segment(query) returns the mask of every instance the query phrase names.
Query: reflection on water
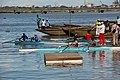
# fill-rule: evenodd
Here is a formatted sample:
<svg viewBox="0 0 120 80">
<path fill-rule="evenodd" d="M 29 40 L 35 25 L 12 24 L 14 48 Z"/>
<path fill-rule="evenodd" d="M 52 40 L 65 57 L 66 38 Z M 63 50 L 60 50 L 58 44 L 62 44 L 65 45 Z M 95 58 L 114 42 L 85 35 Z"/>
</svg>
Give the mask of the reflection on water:
<svg viewBox="0 0 120 80">
<path fill-rule="evenodd" d="M 114 56 L 112 58 L 113 62 L 113 66 L 114 66 L 113 70 L 114 70 L 116 75 L 120 75 L 120 52 L 116 50 L 113 50 L 112 55 Z"/>
<path fill-rule="evenodd" d="M 93 53 L 92 51 L 92 57 L 94 61 L 96 57 L 96 51 L 94 51 Z"/>
<path fill-rule="evenodd" d="M 79 66 L 65 67 L 45 67 L 44 62 L 44 53 L 42 52 L 33 52 L 29 53 L 25 52 L 26 53 L 20 53 L 16 51 L 13 55 L 13 52 L 5 53 L 0 53 L 0 80 L 67 80 L 65 79 L 74 80 L 106 80 L 115 80 L 119 79 L 120 70 L 119 57 L 119 52 L 117 51 L 113 51 L 113 53 L 111 53 L 108 51 L 95 51 L 87 53 L 85 52 L 80 52 L 80 53 L 83 57 L 83 65 Z"/>
<path fill-rule="evenodd" d="M 118 50 L 113 50 L 112 55 L 113 53 L 113 58 L 111 59 L 115 62 L 119 62 L 120 60 L 120 54 Z"/>
</svg>

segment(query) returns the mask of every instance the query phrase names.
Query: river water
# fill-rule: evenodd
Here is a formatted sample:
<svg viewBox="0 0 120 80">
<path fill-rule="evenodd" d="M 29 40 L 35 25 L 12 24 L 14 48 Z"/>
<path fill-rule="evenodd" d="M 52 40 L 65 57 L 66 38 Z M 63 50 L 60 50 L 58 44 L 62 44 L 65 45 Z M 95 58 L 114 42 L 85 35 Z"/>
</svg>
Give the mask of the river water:
<svg viewBox="0 0 120 80">
<path fill-rule="evenodd" d="M 41 37 L 47 34 L 45 34 L 35 31 L 35 28 L 37 28 L 36 21 L 35 21 L 37 13 L 23 13 L 19 14 L 9 13 L 1 13 L 0 16 L 0 80 L 119 80 L 120 76 L 120 52 L 115 50 L 116 51 L 105 51 L 105 58 L 103 59 L 102 60 L 99 56 L 100 51 L 92 52 L 87 52 L 85 51 L 79 52 L 83 58 L 83 65 L 79 66 L 63 67 L 51 67 L 45 66 L 44 61 L 44 53 L 46 52 L 22 52 L 22 53 L 18 51 L 20 47 L 17 45 L 12 44 L 8 43 L 7 44 L 3 44 L 3 42 L 16 39 L 17 38 L 24 32 L 29 36 L 29 37 L 34 35 L 35 34 L 39 35 Z M 38 15 L 42 18 L 48 19 L 51 24 L 61 25 L 65 23 L 71 23 L 83 25 L 94 25 L 96 20 L 98 19 L 109 20 L 116 20 L 116 16 L 120 16 L 119 12 L 107 12 L 103 13 L 76 13 L 72 14 L 66 13 L 56 13 L 40 14 Z M 52 45 L 47 45 L 50 46 Z"/>
</svg>

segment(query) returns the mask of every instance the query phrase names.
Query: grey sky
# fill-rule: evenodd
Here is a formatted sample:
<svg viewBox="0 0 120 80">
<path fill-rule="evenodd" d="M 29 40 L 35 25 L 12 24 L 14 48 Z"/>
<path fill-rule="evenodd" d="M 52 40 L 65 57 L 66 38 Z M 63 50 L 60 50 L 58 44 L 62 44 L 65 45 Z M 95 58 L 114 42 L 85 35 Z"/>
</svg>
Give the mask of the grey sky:
<svg viewBox="0 0 120 80">
<path fill-rule="evenodd" d="M 62 5 L 71 6 L 78 6 L 83 5 L 85 1 L 88 3 L 94 3 L 96 5 L 101 5 L 101 4 L 100 0 L 0 0 L 0 6 L 33 6 L 31 5 L 40 6 L 50 5 L 55 6 L 55 5 L 58 6 Z M 103 3 L 109 5 L 111 5 L 113 1 L 114 0 L 101 0 L 102 2 Z"/>
</svg>

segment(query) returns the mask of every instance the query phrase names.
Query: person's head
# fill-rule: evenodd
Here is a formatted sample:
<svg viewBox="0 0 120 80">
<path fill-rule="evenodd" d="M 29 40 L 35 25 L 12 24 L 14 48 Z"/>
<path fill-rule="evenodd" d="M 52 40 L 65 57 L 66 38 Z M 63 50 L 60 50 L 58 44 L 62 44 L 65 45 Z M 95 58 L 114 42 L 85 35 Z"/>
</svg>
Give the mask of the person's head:
<svg viewBox="0 0 120 80">
<path fill-rule="evenodd" d="M 97 26 L 101 25 L 101 22 L 96 22 L 96 25 L 99 25 Z"/>
<path fill-rule="evenodd" d="M 90 34 L 90 30 L 88 30 L 87 33 Z"/>
<path fill-rule="evenodd" d="M 94 38 L 92 36 L 91 40 L 94 41 Z"/>
<path fill-rule="evenodd" d="M 97 22 L 101 21 L 99 20 L 101 19 L 97 19 Z"/>
<path fill-rule="evenodd" d="M 36 34 L 33 36 L 38 36 Z"/>
<path fill-rule="evenodd" d="M 39 17 L 38 13 L 37 16 L 38 17 Z"/>
<path fill-rule="evenodd" d="M 75 40 L 75 43 L 78 43 L 78 40 Z"/>
<path fill-rule="evenodd" d="M 101 25 L 105 23 L 103 22 L 101 22 Z"/>
<path fill-rule="evenodd" d="M 117 21 L 114 21 L 116 22 L 112 22 L 115 24 L 117 24 Z"/>
<path fill-rule="evenodd" d="M 119 19 L 119 16 L 117 16 L 117 19 Z"/>
<path fill-rule="evenodd" d="M 75 36 L 79 36 L 78 35 L 75 31 Z"/>
<path fill-rule="evenodd" d="M 22 34 L 25 35 L 25 33 Z"/>
</svg>

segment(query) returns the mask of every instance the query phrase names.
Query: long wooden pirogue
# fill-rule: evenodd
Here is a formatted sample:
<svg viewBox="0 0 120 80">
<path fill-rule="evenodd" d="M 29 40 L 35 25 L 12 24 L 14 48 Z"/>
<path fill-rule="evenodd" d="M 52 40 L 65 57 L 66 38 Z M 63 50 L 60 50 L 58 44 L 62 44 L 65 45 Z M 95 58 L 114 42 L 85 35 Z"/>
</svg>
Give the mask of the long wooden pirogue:
<svg viewBox="0 0 120 80">
<path fill-rule="evenodd" d="M 96 27 L 94 24 L 93 26 L 89 25 L 84 25 L 86 26 L 82 25 L 77 25 L 73 24 L 75 25 L 69 24 L 65 24 L 62 26 L 59 25 L 55 26 L 57 25 L 52 25 L 52 27 L 46 28 L 44 30 L 38 29 L 36 29 L 37 31 L 47 34 L 51 36 L 67 36 L 65 35 L 70 36 L 74 34 L 74 33 L 78 33 L 79 36 L 85 36 L 85 35 L 89 29 L 90 31 L 91 29 L 91 33 L 94 37 L 95 36 L 96 28 Z M 114 21 L 109 21 L 109 24 L 111 28 L 111 24 L 112 25 Z M 111 34 L 106 34 L 105 33 L 106 37 L 111 37 Z M 103 20 L 102 20 L 102 22 L 107 22 Z"/>
<path fill-rule="evenodd" d="M 76 34 L 77 32 L 78 36 L 84 37 L 86 34 L 88 30 L 92 31 L 90 32 L 94 38 L 95 37 L 98 38 L 98 36 L 96 36 L 96 30 L 94 29 L 95 30 L 89 29 L 82 29 L 78 28 L 79 29 L 72 29 L 66 30 L 68 29 L 62 29 L 66 34 L 66 35 L 71 37 L 75 36 L 75 32 Z M 105 38 L 111 38 L 112 36 L 112 34 L 110 33 L 105 33 Z"/>
<path fill-rule="evenodd" d="M 96 26 L 77 26 L 79 25 L 75 26 L 76 25 L 72 26 L 68 25 L 70 26 L 66 25 L 68 26 L 63 25 L 65 26 L 54 26 L 47 28 L 43 29 L 45 30 L 39 29 L 34 29 L 37 31 L 47 34 L 51 36 L 66 36 L 66 34 L 63 30 L 63 29 L 68 30 L 79 30 L 79 32 L 84 33 L 86 33 L 88 29 L 92 29 Z M 94 31 L 95 33 L 95 30 Z M 83 35 L 84 35 L 84 34 L 83 33 Z"/>
</svg>

